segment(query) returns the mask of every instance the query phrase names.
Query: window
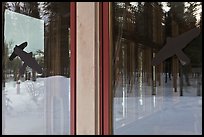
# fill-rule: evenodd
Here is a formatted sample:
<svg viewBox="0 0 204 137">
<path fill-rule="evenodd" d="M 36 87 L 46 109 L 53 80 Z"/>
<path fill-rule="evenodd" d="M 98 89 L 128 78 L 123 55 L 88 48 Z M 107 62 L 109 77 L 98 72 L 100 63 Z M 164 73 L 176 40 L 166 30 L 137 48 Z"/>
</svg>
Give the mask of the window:
<svg viewBox="0 0 204 137">
<path fill-rule="evenodd" d="M 70 2 L 3 2 L 3 8 L 4 16 L 3 21 L 4 43 L 2 43 L 3 55 L 2 54 L 3 59 L 2 96 L 3 99 L 2 104 L 2 128 L 3 134 L 17 134 L 21 135 L 25 134 L 34 135 L 39 134 L 46 135 L 44 134 L 52 135 L 56 134 L 61 135 L 70 134 L 70 56 L 71 51 L 70 48 Z"/>
<path fill-rule="evenodd" d="M 113 134 L 133 134 L 138 135 L 145 134 L 149 135 L 160 134 L 202 134 L 202 99 L 201 94 L 202 84 L 202 56 L 201 23 L 202 3 L 190 2 L 113 2 L 111 8 L 111 38 L 110 43 L 111 47 L 111 73 L 112 101 L 113 105 L 112 110 Z M 180 36 L 185 36 L 184 40 L 179 40 Z M 185 44 L 181 45 L 183 41 L 189 41 Z M 176 43 L 173 41 L 179 39 Z"/>
</svg>

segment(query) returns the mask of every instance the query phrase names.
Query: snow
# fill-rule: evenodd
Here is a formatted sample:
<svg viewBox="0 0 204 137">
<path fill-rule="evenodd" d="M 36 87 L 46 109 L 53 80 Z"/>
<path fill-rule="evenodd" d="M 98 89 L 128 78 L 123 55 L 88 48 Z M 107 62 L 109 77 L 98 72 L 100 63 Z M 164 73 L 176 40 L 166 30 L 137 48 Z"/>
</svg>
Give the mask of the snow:
<svg viewBox="0 0 204 137">
<path fill-rule="evenodd" d="M 173 135 L 171 134 L 178 135 L 176 134 L 182 135 L 186 135 L 190 134 L 191 135 L 202 134 L 202 108 L 201 97 L 179 97 L 179 99 L 173 98 L 167 98 L 163 99 L 162 97 L 157 100 L 155 107 L 153 104 L 154 97 L 145 97 L 145 105 L 140 105 L 137 98 L 130 98 L 127 103 L 128 108 L 126 113 L 124 117 L 121 116 L 121 119 L 115 119 L 114 124 L 115 126 L 114 130 L 114 134 L 143 135 Z M 118 115 L 121 114 L 118 110 L 113 111 Z M 132 105 L 134 101 L 136 104 Z"/>
<path fill-rule="evenodd" d="M 29 134 L 27 135 L 54 134 L 65 134 L 63 133 L 69 134 L 69 83 L 69 79 L 62 76 L 53 76 L 46 78 L 37 78 L 36 82 L 29 80 L 25 81 L 21 81 L 20 84 L 16 84 L 16 82 L 12 81 L 7 82 L 5 87 L 6 97 L 10 100 L 8 109 L 3 111 L 5 114 L 5 134 L 10 135 L 24 135 Z M 62 102 L 58 107 L 53 103 L 56 103 L 56 98 Z M 63 115 L 59 114 L 59 113 L 63 107 L 67 108 L 67 111 L 63 111 Z M 20 94 L 17 93 L 18 86 L 20 86 Z M 47 127 L 46 122 L 52 122 Z M 68 116 L 67 118 L 63 117 L 65 115 Z M 60 123 L 55 121 L 60 121 Z"/>
<path fill-rule="evenodd" d="M 133 84 L 132 92 L 127 92 L 128 85 L 117 87 L 116 97 L 114 97 L 113 112 L 113 134 L 134 135 L 202 135 L 202 96 L 197 96 L 197 80 L 192 78 L 191 81 L 191 86 L 184 86 L 183 91 L 183 96 L 180 96 L 178 87 L 178 92 L 174 92 L 172 88 L 172 80 L 167 83 L 162 82 L 161 86 L 157 86 L 156 91 L 156 96 L 151 94 L 152 87 L 143 82 L 144 83 L 135 82 L 138 84 Z M 70 79 L 60 76 L 54 76 L 46 78 L 37 78 L 36 82 L 29 80 L 20 82 L 20 94 L 17 94 L 17 85 L 13 80 L 6 82 L 5 90 L 2 91 L 6 93 L 6 97 L 10 99 L 10 107 L 6 110 L 2 110 L 5 115 L 5 134 L 9 135 L 13 134 L 22 135 L 29 134 L 27 135 L 64 134 L 69 134 L 70 112 L 69 104 L 70 96 Z M 36 96 L 32 95 L 32 91 L 36 91 Z"/>
<path fill-rule="evenodd" d="M 184 81 L 183 96 L 180 96 L 180 92 L 179 82 L 177 82 L 178 86 L 177 92 L 173 91 L 172 85 L 172 80 L 167 83 L 162 82 L 161 86 L 157 86 L 156 91 L 156 95 L 151 95 L 152 87 L 142 82 L 140 86 L 137 80 L 137 84 L 133 84 L 133 91 L 128 93 L 127 90 L 128 85 L 122 87 L 121 85 L 117 87 L 116 91 L 125 95 L 120 95 L 117 93 L 115 94 L 122 97 L 115 97 L 113 106 L 114 120 L 113 124 L 114 130 L 114 134 L 119 135 L 181 135 L 202 135 L 202 96 L 197 96 L 198 80 L 194 78 L 190 79 L 191 86 L 186 86 Z M 202 90 L 202 85 L 200 86 L 201 90 Z"/>
</svg>

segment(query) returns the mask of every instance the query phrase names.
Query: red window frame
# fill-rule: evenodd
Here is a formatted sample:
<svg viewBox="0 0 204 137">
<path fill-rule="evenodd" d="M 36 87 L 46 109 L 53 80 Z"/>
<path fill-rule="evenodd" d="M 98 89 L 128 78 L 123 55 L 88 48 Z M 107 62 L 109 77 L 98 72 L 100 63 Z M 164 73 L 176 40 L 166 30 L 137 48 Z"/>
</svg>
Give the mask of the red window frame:
<svg viewBox="0 0 204 137">
<path fill-rule="evenodd" d="M 99 9 L 99 25 L 100 45 L 100 64 L 99 62 L 100 68 L 100 134 L 104 135 L 108 135 L 112 134 L 112 106 L 112 99 L 110 85 L 111 82 L 110 77 L 110 54 L 110 39 L 109 20 L 109 14 L 110 8 L 109 10 L 110 4 L 109 2 L 100 2 Z"/>
<path fill-rule="evenodd" d="M 71 51 L 70 68 L 70 76 L 71 80 L 70 97 L 70 134 L 72 135 L 76 135 L 76 2 L 70 2 L 70 47 Z"/>
</svg>

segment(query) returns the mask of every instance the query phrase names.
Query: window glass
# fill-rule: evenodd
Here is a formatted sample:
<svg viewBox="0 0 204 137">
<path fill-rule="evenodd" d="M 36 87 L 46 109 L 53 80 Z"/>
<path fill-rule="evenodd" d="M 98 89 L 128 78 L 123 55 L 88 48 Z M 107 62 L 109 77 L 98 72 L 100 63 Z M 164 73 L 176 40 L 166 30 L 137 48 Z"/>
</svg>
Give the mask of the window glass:
<svg viewBox="0 0 204 137">
<path fill-rule="evenodd" d="M 112 64 L 111 72 L 113 108 L 113 134 L 134 134 L 138 135 L 143 134 L 149 135 L 160 134 L 202 134 L 202 58 L 202 28 L 202 2 L 113 2 L 111 8 L 111 19 L 112 23 L 111 27 L 112 37 L 111 49 L 112 53 L 111 60 Z"/>
<path fill-rule="evenodd" d="M 70 64 L 70 6 L 70 2 L 2 2 L 3 20 L 2 19 L 3 26 L 3 35 L 2 49 L 3 53 L 2 57 L 3 61 L 2 66 L 3 70 L 2 83 L 2 132 L 6 135 L 22 135 L 26 134 L 31 135 L 54 135 L 56 134 L 61 135 L 70 134 Z"/>
</svg>

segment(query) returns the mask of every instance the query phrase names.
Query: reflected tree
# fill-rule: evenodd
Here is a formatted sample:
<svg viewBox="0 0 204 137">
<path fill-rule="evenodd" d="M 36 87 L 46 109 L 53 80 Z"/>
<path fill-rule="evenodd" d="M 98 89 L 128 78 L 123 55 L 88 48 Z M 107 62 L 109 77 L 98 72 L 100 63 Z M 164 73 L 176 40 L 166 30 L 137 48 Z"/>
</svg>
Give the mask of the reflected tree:
<svg viewBox="0 0 204 137">
<path fill-rule="evenodd" d="M 191 64 L 187 66 L 183 66 L 183 70 L 187 85 L 190 85 L 188 76 L 191 71 L 192 70 L 196 70 L 193 68 L 201 68 L 202 66 L 202 37 L 202 33 L 190 43 L 188 45 L 184 50 L 185 53 L 187 54 L 191 61 Z M 196 13 L 198 9 L 196 8 L 200 5 L 196 2 L 188 2 L 189 6 L 186 8 L 185 17 L 186 31 L 191 29 L 197 27 L 197 24 Z"/>
<path fill-rule="evenodd" d="M 69 42 L 70 14 L 69 10 L 70 4 L 71 3 L 65 2 L 44 2 L 43 7 L 43 11 L 44 15 L 43 16 L 48 20 L 46 25 L 45 36 L 45 64 L 46 76 L 60 75 L 68 77 L 70 76 L 70 65 L 69 48 L 70 50 Z"/>
<path fill-rule="evenodd" d="M 192 28 L 196 25 L 195 15 L 196 9 L 198 5 L 196 2 L 191 2 L 187 3 L 183 2 L 166 2 L 167 6 L 169 7 L 169 11 L 164 10 L 163 3 L 161 2 L 114 2 L 112 10 L 113 24 L 112 30 L 113 28 L 112 59 L 112 82 L 113 92 L 122 82 L 126 83 L 126 86 L 131 85 L 142 75 L 142 82 L 147 82 L 149 86 L 153 84 L 152 77 L 153 69 L 151 63 L 154 53 L 156 53 L 165 45 L 167 37 L 174 37 L 179 35 L 187 31 Z M 155 82 L 161 85 L 161 78 L 160 74 L 164 72 L 167 73 L 170 80 L 173 75 L 173 85 L 176 90 L 177 86 L 176 81 L 177 77 L 177 73 L 179 73 L 179 61 L 175 56 L 168 59 L 163 63 L 162 63 L 155 68 L 156 77 Z M 192 61 L 199 60 L 200 55 L 198 53 L 197 58 L 192 56 Z M 192 50 L 189 51 L 189 54 L 197 53 Z M 192 46 L 191 47 L 197 48 L 200 46 Z M 165 82 L 167 82 L 167 74 L 166 76 Z M 188 51 L 184 50 L 186 53 Z M 189 6 L 185 5 L 189 4 Z"/>
<path fill-rule="evenodd" d="M 29 16 L 40 19 L 39 4 L 38 2 L 23 2 L 22 13 Z"/>
</svg>

